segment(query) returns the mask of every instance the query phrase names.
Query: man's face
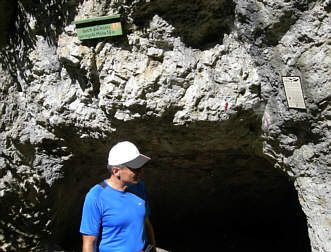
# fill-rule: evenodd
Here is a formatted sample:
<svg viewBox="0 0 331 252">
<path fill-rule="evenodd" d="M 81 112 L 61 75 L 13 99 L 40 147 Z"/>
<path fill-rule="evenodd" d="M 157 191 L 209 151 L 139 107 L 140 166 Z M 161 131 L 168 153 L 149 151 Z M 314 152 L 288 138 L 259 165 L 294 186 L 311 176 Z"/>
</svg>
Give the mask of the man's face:
<svg viewBox="0 0 331 252">
<path fill-rule="evenodd" d="M 126 166 L 125 166 L 121 168 L 119 172 L 120 178 L 120 180 L 126 184 L 137 184 L 139 181 L 141 177 L 142 172 L 142 168 L 136 169 L 130 168 Z"/>
</svg>

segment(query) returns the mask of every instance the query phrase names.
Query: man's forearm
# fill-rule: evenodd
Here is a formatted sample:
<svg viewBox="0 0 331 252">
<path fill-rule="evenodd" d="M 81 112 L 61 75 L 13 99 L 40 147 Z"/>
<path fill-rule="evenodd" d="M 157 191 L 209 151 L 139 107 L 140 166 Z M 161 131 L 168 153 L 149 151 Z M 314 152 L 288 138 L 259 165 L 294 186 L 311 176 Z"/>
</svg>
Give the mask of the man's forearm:
<svg viewBox="0 0 331 252">
<path fill-rule="evenodd" d="M 146 218 L 145 220 L 146 234 L 147 232 L 148 242 L 155 247 L 153 249 L 153 250 L 151 251 L 156 252 L 156 244 L 154 230 L 152 225 L 149 219 L 150 218 Z"/>
</svg>

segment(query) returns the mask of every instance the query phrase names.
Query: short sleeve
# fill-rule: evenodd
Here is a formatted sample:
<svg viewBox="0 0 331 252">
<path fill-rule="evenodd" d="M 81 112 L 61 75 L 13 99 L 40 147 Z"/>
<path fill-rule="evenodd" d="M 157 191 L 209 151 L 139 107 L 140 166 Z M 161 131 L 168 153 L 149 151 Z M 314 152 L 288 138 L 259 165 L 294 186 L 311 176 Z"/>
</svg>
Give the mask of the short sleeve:
<svg viewBox="0 0 331 252">
<path fill-rule="evenodd" d="M 93 191 L 91 191 L 86 195 L 82 213 L 82 216 L 80 228 L 80 233 L 88 235 L 93 235 L 98 236 L 99 234 L 100 227 L 101 221 L 101 216 L 97 198 L 93 193 Z"/>
<path fill-rule="evenodd" d="M 146 188 L 143 182 L 141 182 L 142 186 L 143 196 L 146 203 L 146 217 L 150 217 L 151 213 L 150 205 L 149 202 L 147 193 Z"/>
</svg>

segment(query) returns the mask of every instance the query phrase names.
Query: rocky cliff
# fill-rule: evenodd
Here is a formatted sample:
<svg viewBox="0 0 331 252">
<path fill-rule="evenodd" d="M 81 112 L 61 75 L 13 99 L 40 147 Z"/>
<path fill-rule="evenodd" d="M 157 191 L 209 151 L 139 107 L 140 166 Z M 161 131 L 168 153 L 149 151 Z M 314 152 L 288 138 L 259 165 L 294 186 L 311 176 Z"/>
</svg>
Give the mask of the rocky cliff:
<svg viewBox="0 0 331 252">
<path fill-rule="evenodd" d="M 330 14 L 331 4 L 329 0 L 189 0 L 185 1 L 173 0 L 60 0 L 22 0 L 9 2 L 1 1 L 0 47 L 0 251 L 53 251 L 60 248 L 72 251 L 79 248 L 79 225 L 82 203 L 89 188 L 107 175 L 105 165 L 110 146 L 121 140 L 130 140 L 153 159 L 144 170 L 153 213 L 152 217 L 160 243 L 166 248 L 175 251 L 190 251 L 210 245 L 197 242 L 208 238 L 229 245 L 225 251 L 239 251 L 238 244 L 245 243 L 248 251 L 300 251 L 331 252 L 331 231 L 330 109 L 331 69 Z M 73 20 L 120 14 L 124 34 L 120 36 L 79 41 Z M 300 76 L 306 109 L 289 108 L 281 76 Z M 306 247 L 301 239 L 307 232 L 310 241 Z M 248 240 L 234 230 L 243 230 Z M 304 222 L 300 224 L 291 221 L 298 218 Z M 293 237 L 295 233 L 302 234 L 298 239 Z M 210 223 L 218 223 L 211 228 Z"/>
</svg>

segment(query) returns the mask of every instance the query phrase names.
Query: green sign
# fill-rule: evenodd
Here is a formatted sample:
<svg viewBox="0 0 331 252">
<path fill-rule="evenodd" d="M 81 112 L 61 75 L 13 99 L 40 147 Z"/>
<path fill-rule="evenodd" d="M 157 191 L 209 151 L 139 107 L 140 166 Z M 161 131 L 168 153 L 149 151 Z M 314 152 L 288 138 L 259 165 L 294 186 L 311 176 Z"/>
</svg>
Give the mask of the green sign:
<svg viewBox="0 0 331 252">
<path fill-rule="evenodd" d="M 110 20 L 119 19 L 120 15 L 115 15 L 117 16 L 102 17 L 73 22 L 73 24 L 76 24 L 77 28 L 77 34 L 79 39 L 82 40 L 105 37 L 123 35 L 121 23 L 119 22 L 110 22 Z"/>
<path fill-rule="evenodd" d="M 91 26 L 82 28 L 77 28 L 77 34 L 79 39 L 81 40 L 97 38 L 122 35 L 122 30 L 121 23 L 117 22 L 117 23 L 106 24 L 102 25 Z"/>
</svg>

